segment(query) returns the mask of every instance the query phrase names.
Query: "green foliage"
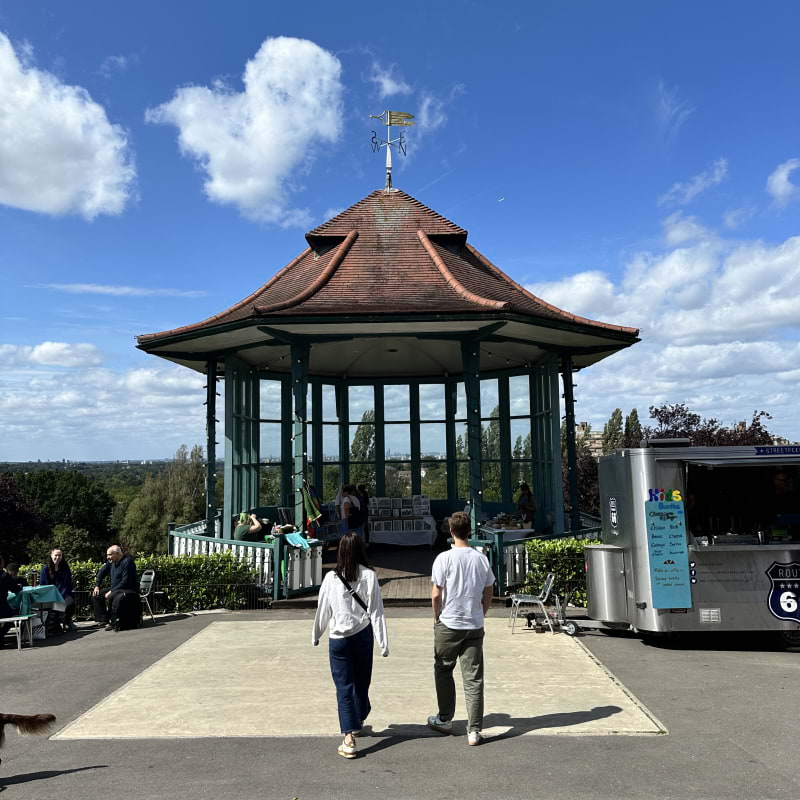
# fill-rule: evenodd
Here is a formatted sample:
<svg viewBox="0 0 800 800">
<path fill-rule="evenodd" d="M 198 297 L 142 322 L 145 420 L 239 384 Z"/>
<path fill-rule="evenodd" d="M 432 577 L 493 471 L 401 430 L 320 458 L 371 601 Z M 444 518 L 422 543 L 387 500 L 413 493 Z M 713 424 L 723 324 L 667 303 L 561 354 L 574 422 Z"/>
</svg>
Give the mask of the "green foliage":
<svg viewBox="0 0 800 800">
<path fill-rule="evenodd" d="M 576 606 L 585 607 L 587 602 L 584 563 L 584 547 L 589 544 L 600 544 L 601 542 L 592 540 L 557 539 L 555 540 L 530 540 L 526 544 L 531 569 L 528 573 L 524 591 L 534 593 L 539 592 L 549 571 L 556 575 L 553 590 L 561 599 L 565 594 L 570 593 L 570 602 Z"/>
<path fill-rule="evenodd" d="M 665 403 L 660 406 L 651 406 L 649 410 L 650 416 L 657 424 L 655 428 L 647 426 L 644 434 L 649 437 L 672 438 L 689 438 L 691 446 L 738 446 L 772 444 L 773 436 L 766 428 L 763 421 L 773 418 L 765 411 L 754 411 L 749 425 L 745 419 L 731 427 L 724 427 L 716 418 L 704 418 L 692 411 L 684 404 L 671 404 Z"/>
<path fill-rule="evenodd" d="M 87 531 L 89 538 L 101 548 L 107 541 L 109 530 L 109 521 L 114 505 L 114 500 L 101 483 L 74 470 L 42 470 L 16 476 L 17 483 L 22 493 L 38 511 L 50 530 L 60 524 Z"/>
<path fill-rule="evenodd" d="M 350 448 L 350 459 L 351 463 L 349 479 L 352 484 L 364 484 L 371 490 L 375 485 L 375 419 L 374 410 L 368 410 L 363 413 L 361 422 L 356 429 Z M 354 462 L 367 462 L 365 463 L 352 463 Z"/>
<path fill-rule="evenodd" d="M 162 603 L 162 610 L 183 612 L 224 607 L 234 609 L 246 608 L 254 593 L 253 586 L 258 579 L 256 572 L 245 562 L 236 558 L 230 553 L 219 553 L 205 556 L 183 556 L 151 555 L 141 556 L 135 559 L 137 571 L 140 576 L 145 569 L 153 569 L 156 573 L 156 590 L 162 589 L 167 592 L 166 608 Z M 103 563 L 95 561 L 78 561 L 69 563 L 76 593 L 85 593 L 75 598 L 83 605 L 82 612 L 88 614 L 88 594 L 94 588 L 96 575 Z M 20 573 L 24 575 L 33 570 L 39 573 L 42 563 L 32 563 L 21 567 Z"/>
<path fill-rule="evenodd" d="M 617 449 L 622 447 L 624 438 L 623 427 L 623 418 L 621 408 L 616 408 L 612 413 L 611 417 L 604 427 L 602 441 L 602 451 L 604 455 L 612 453 Z"/>
<path fill-rule="evenodd" d="M 624 430 L 622 447 L 629 448 L 639 447 L 643 436 L 643 430 L 638 415 L 638 410 L 634 407 L 626 418 Z"/>
<path fill-rule="evenodd" d="M 186 445 L 181 445 L 168 467 L 160 474 L 147 476 L 141 491 L 128 507 L 121 530 L 121 538 L 132 552 L 163 552 L 167 545 L 166 529 L 168 523 L 185 524 L 205 519 L 205 471 L 202 446 L 195 445 L 190 453 Z"/>
<path fill-rule="evenodd" d="M 38 535 L 45 535 L 47 527 L 28 498 L 20 490 L 15 476 L 4 474 L 0 476 L 0 556 L 7 561 L 23 561 L 27 556 L 28 543 Z"/>
<path fill-rule="evenodd" d="M 421 487 L 422 493 L 433 499 L 447 499 L 447 466 L 446 462 L 435 461 L 437 462 L 424 462 L 421 466 L 424 473 L 421 479 Z"/>
<path fill-rule="evenodd" d="M 53 548 L 60 547 L 63 551 L 68 562 L 77 561 L 89 561 L 100 557 L 103 546 L 93 540 L 85 529 L 77 528 L 70 525 L 56 525 L 51 535 L 46 538 L 38 538 L 31 541 L 28 546 L 28 556 L 31 561 L 45 561 Z"/>
</svg>

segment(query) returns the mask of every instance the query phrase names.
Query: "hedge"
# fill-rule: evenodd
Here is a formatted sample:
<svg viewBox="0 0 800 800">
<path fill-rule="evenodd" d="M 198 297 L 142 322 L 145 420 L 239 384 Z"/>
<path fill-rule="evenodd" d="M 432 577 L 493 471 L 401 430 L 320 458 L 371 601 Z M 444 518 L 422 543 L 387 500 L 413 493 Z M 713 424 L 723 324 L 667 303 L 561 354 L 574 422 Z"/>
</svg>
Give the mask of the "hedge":
<svg viewBox="0 0 800 800">
<path fill-rule="evenodd" d="M 570 539 L 538 540 L 534 539 L 527 542 L 526 547 L 531 568 L 527 575 L 524 591 L 534 593 L 540 592 L 549 571 L 555 573 L 555 582 L 552 590 L 561 598 L 569 592 L 571 604 L 585 608 L 587 602 L 584 560 L 584 549 L 586 545 L 602 543 L 598 540 L 582 540 Z"/>
<path fill-rule="evenodd" d="M 159 609 L 182 612 L 223 607 L 237 609 L 252 606 L 260 590 L 257 586 L 258 574 L 247 563 L 236 558 L 230 553 L 218 553 L 209 555 L 185 556 L 152 555 L 140 556 L 135 559 L 137 571 L 140 575 L 148 568 L 156 571 L 155 591 L 166 591 L 166 598 L 160 601 Z M 70 566 L 77 603 L 81 593 L 90 593 L 94 586 L 96 574 L 103 564 L 99 562 L 72 562 Z M 35 570 L 38 576 L 42 564 L 33 564 L 20 567 L 20 575 L 27 577 L 28 571 Z M 87 608 L 79 608 L 78 612 L 88 613 Z"/>
</svg>

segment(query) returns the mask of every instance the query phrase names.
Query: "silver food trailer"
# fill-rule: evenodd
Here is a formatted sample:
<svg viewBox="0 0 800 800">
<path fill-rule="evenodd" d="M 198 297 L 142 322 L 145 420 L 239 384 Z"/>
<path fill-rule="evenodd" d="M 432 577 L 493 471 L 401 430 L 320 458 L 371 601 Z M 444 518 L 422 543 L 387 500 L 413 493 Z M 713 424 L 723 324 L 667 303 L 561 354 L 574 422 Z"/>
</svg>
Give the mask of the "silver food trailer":
<svg viewBox="0 0 800 800">
<path fill-rule="evenodd" d="M 603 544 L 586 547 L 588 614 L 596 623 L 579 622 L 581 627 L 628 628 L 647 635 L 694 631 L 775 631 L 790 647 L 800 643 L 800 446 L 690 447 L 663 440 L 656 446 L 619 450 L 600 459 L 599 473 Z"/>
</svg>

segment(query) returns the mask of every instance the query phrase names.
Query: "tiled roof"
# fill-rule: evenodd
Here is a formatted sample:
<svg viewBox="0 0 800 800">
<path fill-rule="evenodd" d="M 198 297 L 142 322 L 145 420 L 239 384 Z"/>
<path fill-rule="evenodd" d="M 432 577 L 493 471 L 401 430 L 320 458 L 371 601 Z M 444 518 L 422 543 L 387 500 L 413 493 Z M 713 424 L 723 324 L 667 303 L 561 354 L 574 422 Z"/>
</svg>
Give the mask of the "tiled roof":
<svg viewBox="0 0 800 800">
<path fill-rule="evenodd" d="M 382 313 L 418 314 L 511 313 L 542 319 L 557 320 L 636 336 L 638 330 L 589 320 L 568 313 L 541 300 L 514 282 L 466 242 L 468 232 L 400 190 L 378 190 L 307 234 L 308 248 L 256 291 L 236 305 L 204 321 L 173 330 L 138 337 L 139 344 L 148 344 L 165 336 L 209 329 L 221 324 L 249 318 L 267 323 L 270 316 L 295 317 L 377 314 Z"/>
</svg>

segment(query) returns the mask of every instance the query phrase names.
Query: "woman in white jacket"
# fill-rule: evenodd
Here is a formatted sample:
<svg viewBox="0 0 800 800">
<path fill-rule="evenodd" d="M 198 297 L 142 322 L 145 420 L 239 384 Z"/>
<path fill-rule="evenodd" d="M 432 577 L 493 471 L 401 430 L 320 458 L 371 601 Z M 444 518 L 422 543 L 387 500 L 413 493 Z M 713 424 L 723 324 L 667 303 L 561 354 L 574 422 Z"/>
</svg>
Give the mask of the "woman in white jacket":
<svg viewBox="0 0 800 800">
<path fill-rule="evenodd" d="M 355 758 L 357 754 L 354 735 L 358 735 L 370 711 L 369 690 L 372 675 L 373 643 L 376 638 L 383 657 L 388 656 L 388 640 L 382 599 L 377 576 L 367 562 L 363 542 L 356 532 L 350 531 L 343 536 L 338 545 L 337 568 L 326 575 L 321 586 L 312 636 L 312 645 L 317 646 L 325 628 L 329 627 L 329 652 L 331 671 L 336 688 L 340 726 L 345 738 L 337 752 L 345 758 Z"/>
</svg>

